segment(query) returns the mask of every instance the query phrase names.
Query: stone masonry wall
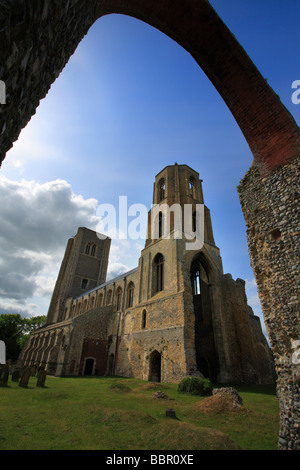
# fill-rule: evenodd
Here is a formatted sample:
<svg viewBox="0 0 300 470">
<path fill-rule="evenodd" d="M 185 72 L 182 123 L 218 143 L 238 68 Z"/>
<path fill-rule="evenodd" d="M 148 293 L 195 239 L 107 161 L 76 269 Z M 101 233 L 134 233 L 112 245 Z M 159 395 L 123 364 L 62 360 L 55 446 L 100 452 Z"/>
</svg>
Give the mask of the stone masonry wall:
<svg viewBox="0 0 300 470">
<path fill-rule="evenodd" d="M 277 170 L 272 174 L 261 178 L 256 167 L 252 166 L 246 174 L 238 188 L 241 204 L 247 227 L 247 234 L 250 258 L 257 284 L 265 321 L 275 361 L 278 378 L 277 383 L 277 391 L 280 402 L 281 423 L 279 441 L 279 448 L 284 449 L 300 449 L 300 405 L 299 390 L 300 382 L 299 350 L 300 334 L 299 301 L 300 297 L 299 268 L 300 253 L 299 248 L 300 235 L 299 216 L 300 197 L 299 199 L 300 158 Z"/>
</svg>

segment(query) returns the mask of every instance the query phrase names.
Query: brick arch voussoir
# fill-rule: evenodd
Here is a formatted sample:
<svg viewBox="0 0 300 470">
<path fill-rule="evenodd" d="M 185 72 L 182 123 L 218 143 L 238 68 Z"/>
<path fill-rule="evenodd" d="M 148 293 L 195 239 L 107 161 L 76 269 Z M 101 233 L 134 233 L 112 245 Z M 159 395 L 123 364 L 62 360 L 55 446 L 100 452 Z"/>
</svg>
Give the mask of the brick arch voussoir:
<svg viewBox="0 0 300 470">
<path fill-rule="evenodd" d="M 141 2 L 137 0 L 104 0 L 99 3 L 98 16 L 110 13 L 119 13 L 131 16 L 141 20 L 155 27 L 178 43 L 192 56 L 208 77 L 228 106 L 241 130 L 248 144 L 253 155 L 255 163 L 263 176 L 272 172 L 277 168 L 300 156 L 300 135 L 299 128 L 295 121 L 231 32 L 223 22 L 207 0 L 163 0 L 158 1 L 150 0 Z"/>
<path fill-rule="evenodd" d="M 0 79 L 5 82 L 7 93 L 7 102 L 0 115 L 0 161 L 4 160 L 5 155 L 35 112 L 41 99 L 45 97 L 50 87 L 62 70 L 91 26 L 102 16 L 113 13 L 128 15 L 143 21 L 163 32 L 183 47 L 195 60 L 203 70 L 222 97 L 236 120 L 248 143 L 261 174 L 269 173 L 300 155 L 300 138 L 299 129 L 293 118 L 267 83 L 233 35 L 220 18 L 207 0 L 146 0 L 142 2 L 138 0 L 72 0 L 65 2 L 59 0 L 32 2 L 19 1 L 15 4 L 0 0 L 0 20 L 2 25 L 0 47 L 0 59 L 4 67 L 0 67 Z"/>
</svg>

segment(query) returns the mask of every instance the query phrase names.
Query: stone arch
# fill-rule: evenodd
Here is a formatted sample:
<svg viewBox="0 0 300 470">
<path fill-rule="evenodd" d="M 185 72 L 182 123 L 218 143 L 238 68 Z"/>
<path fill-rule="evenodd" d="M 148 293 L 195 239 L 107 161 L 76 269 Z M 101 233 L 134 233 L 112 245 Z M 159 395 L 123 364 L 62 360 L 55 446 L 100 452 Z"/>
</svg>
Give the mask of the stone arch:
<svg viewBox="0 0 300 470">
<path fill-rule="evenodd" d="M 80 2 L 72 0 L 65 6 L 58 0 L 23 9 L 20 16 L 18 3 L 12 2 L 2 9 L 1 20 L 5 52 L 2 63 L 7 65 L 0 78 L 5 81 L 7 89 L 14 88 L 13 97 L 9 95 L 3 115 L 2 133 L 0 139 L 0 161 L 4 158 L 5 154 L 34 113 L 36 108 L 75 50 L 82 38 L 97 19 L 105 15 L 114 13 L 128 15 L 143 21 L 158 29 L 182 46 L 194 59 L 202 69 L 224 100 L 244 135 L 253 154 L 254 158 L 262 173 L 272 172 L 275 168 L 296 158 L 300 152 L 300 136 L 299 129 L 293 118 L 267 83 L 236 39 L 207 0 L 182 0 L 154 2 L 150 0 L 139 2 L 135 0 L 84 0 Z M 18 55 L 9 47 L 12 36 Z M 52 41 L 51 33 L 55 23 L 56 40 Z M 35 38 L 34 52 L 32 46 L 32 36 Z M 14 113 L 18 104 L 18 118 Z"/>
</svg>

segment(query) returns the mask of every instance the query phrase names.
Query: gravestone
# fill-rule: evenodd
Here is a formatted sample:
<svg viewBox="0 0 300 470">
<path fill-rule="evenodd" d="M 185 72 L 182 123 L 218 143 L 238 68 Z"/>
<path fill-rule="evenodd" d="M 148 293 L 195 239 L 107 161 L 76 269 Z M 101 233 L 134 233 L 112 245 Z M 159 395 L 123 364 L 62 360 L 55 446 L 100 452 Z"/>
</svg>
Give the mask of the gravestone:
<svg viewBox="0 0 300 470">
<path fill-rule="evenodd" d="M 177 419 L 176 414 L 174 409 L 166 409 L 166 417 L 174 419 Z"/>
<path fill-rule="evenodd" d="M 12 372 L 12 376 L 11 380 L 14 382 L 18 382 L 20 378 L 20 371 L 21 370 L 17 369 Z"/>
<path fill-rule="evenodd" d="M 19 386 L 26 388 L 28 386 L 28 382 L 31 374 L 31 367 L 30 369 L 29 367 L 25 369 L 21 377 L 19 384 Z"/>
<path fill-rule="evenodd" d="M 37 377 L 37 382 L 36 386 L 39 387 L 44 387 L 46 378 L 46 374 L 47 375 L 45 370 L 39 370 Z"/>
<path fill-rule="evenodd" d="M 8 382 L 9 372 L 9 365 L 7 364 L 3 364 L 5 365 L 0 365 L 0 386 L 2 387 L 6 387 Z"/>
</svg>

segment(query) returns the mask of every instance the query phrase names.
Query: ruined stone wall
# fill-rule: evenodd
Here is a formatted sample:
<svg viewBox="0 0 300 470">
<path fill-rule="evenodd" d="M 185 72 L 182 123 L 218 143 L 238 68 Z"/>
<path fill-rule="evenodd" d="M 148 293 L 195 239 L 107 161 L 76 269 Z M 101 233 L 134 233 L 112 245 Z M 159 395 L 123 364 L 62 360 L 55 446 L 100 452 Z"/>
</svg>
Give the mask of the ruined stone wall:
<svg viewBox="0 0 300 470">
<path fill-rule="evenodd" d="M 300 314 L 299 301 L 300 297 L 299 268 L 299 241 L 300 237 L 299 214 L 300 200 L 299 196 L 300 166 L 300 158 L 293 162 L 280 168 L 270 175 L 262 178 L 254 164 L 246 174 L 238 188 L 241 204 L 247 227 L 247 234 L 250 258 L 257 284 L 265 321 L 275 361 L 278 378 L 277 383 L 277 392 L 280 400 L 281 418 L 281 423 L 279 444 L 282 449 L 293 448 L 300 448 L 300 418 L 299 385 L 300 376 L 298 355 L 300 335 Z"/>
<path fill-rule="evenodd" d="M 253 311 L 248 305 L 245 290 L 245 282 L 241 279 L 233 280 L 231 274 L 226 274 L 220 278 L 220 287 L 222 295 L 222 307 L 225 318 L 223 335 L 226 336 L 226 348 L 228 349 L 230 366 L 231 381 L 243 383 L 273 383 L 275 378 L 273 371 L 273 361 L 271 357 L 266 339 L 263 334 L 261 328 L 260 319 L 254 315 Z"/>
<path fill-rule="evenodd" d="M 84 358 L 88 357 L 94 357 L 96 361 L 95 368 L 100 375 L 106 373 L 107 355 L 107 348 L 108 332 L 110 325 L 114 318 L 112 306 L 108 306 L 100 308 L 95 308 L 73 319 L 72 324 L 72 332 L 63 363 L 64 367 L 61 375 L 83 375 Z"/>
</svg>

